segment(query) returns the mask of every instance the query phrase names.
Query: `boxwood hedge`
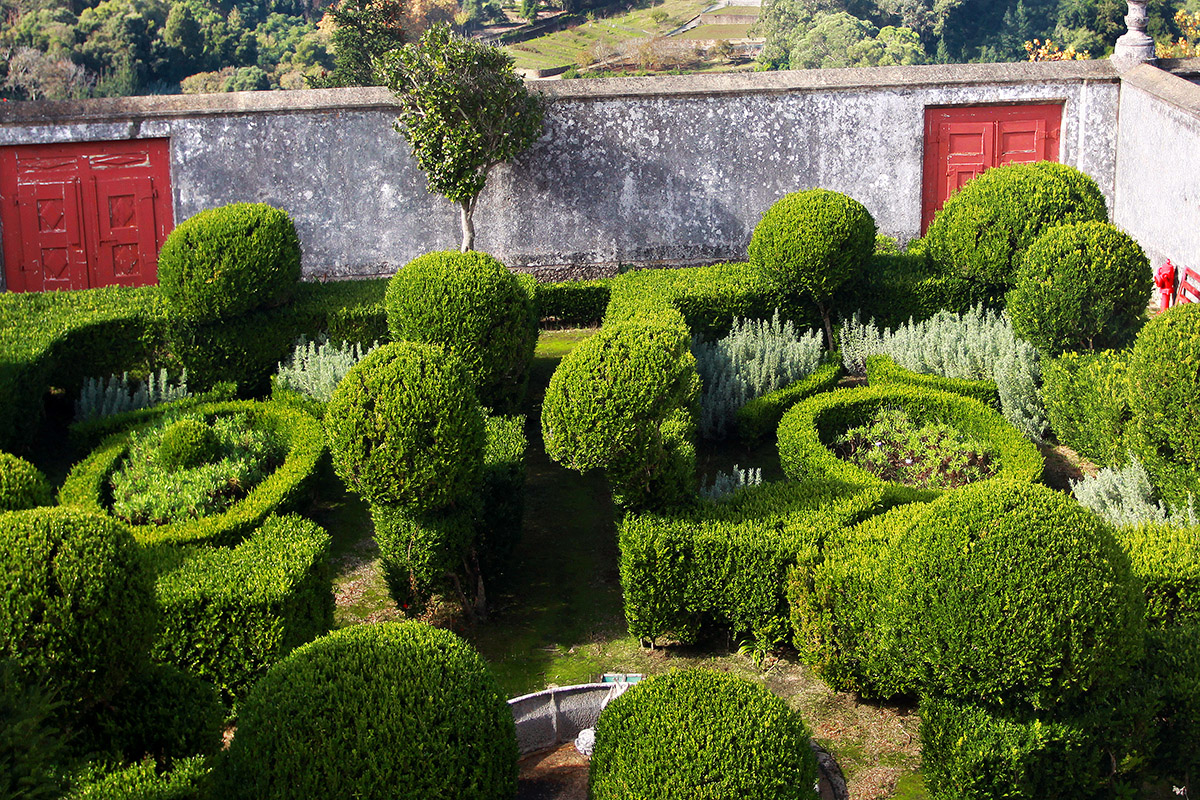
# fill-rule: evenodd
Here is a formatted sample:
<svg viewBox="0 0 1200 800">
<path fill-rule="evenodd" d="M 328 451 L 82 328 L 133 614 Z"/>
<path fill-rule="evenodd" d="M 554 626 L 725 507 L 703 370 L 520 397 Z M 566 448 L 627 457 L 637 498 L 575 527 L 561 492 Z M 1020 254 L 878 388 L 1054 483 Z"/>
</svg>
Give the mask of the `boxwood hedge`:
<svg viewBox="0 0 1200 800">
<path fill-rule="evenodd" d="M 44 475 L 32 464 L 8 453 L 0 452 L 0 512 L 25 509 L 53 504 L 53 490 Z"/>
<path fill-rule="evenodd" d="M 1129 445 L 1128 431 L 1131 414 L 1129 403 L 1129 351 L 1104 351 L 1093 354 L 1065 353 L 1060 357 L 1044 361 L 1042 394 L 1050 424 L 1059 442 L 1070 447 L 1083 456 L 1103 466 L 1114 466 L 1126 462 Z"/>
<path fill-rule="evenodd" d="M 605 279 L 570 281 L 538 284 L 536 290 L 537 315 L 540 320 L 553 322 L 563 326 L 598 326 L 603 319 L 611 296 L 611 279 Z"/>
<path fill-rule="evenodd" d="M 1147 623 L 1153 630 L 1184 625 L 1200 625 L 1200 528 L 1177 528 L 1165 523 L 1116 528 L 1117 539 L 1130 558 L 1133 572 L 1144 589 Z"/>
<path fill-rule="evenodd" d="M 299 648 L 269 671 L 240 708 L 238 733 L 217 775 L 217 796 L 233 799 L 356 797 L 362 800 L 427 800 L 432 797 L 465 800 L 508 800 L 516 794 L 517 746 L 513 717 L 480 655 L 454 634 L 417 622 L 387 623 L 349 627 Z"/>
<path fill-rule="evenodd" d="M 596 727 L 596 743 L 589 770 L 589 797 L 593 800 L 669 800 L 704 797 L 708 800 L 817 800 L 817 763 L 809 744 L 809 731 L 801 716 L 766 688 L 736 676 L 696 669 L 654 676 L 635 685 L 604 708 Z"/>
<path fill-rule="evenodd" d="M 743 442 L 751 446 L 774 435 L 785 412 L 804 398 L 835 388 L 844 372 L 840 356 L 835 352 L 828 357 L 830 362 L 819 367 L 810 375 L 785 387 L 750 400 L 736 412 L 736 422 L 738 433 Z"/>
<path fill-rule="evenodd" d="M 883 492 L 879 489 L 848 489 L 824 482 L 768 483 L 747 488 L 721 503 L 708 502 L 666 513 L 628 514 L 620 524 L 621 577 L 626 617 L 631 635 L 651 640 L 668 636 L 687 642 L 693 641 L 702 624 L 714 622 L 740 633 L 748 633 L 767 645 L 775 645 L 788 636 L 785 578 L 789 567 L 803 554 L 819 549 L 826 534 L 879 511 Z"/>
<path fill-rule="evenodd" d="M 992 381 L 945 377 L 934 374 L 917 373 L 900 366 L 889 356 L 877 354 L 867 357 L 864 362 L 869 386 L 894 385 L 909 385 L 969 397 L 1000 411 L 1000 401 L 996 383 Z"/>
<path fill-rule="evenodd" d="M 330 537 L 317 525 L 296 515 L 270 516 L 260 528 L 234 548 L 156 546 L 148 549 L 149 561 L 157 573 L 156 593 L 163 620 L 153 645 L 153 657 L 216 684 L 226 701 L 239 701 L 265 672 L 294 648 L 325 633 L 332 626 L 333 602 L 327 560 Z"/>
<path fill-rule="evenodd" d="M 221 514 L 163 526 L 132 526 L 134 536 L 141 544 L 186 543 L 233 544 L 258 528 L 269 515 L 277 511 L 294 510 L 310 497 L 318 467 L 325 451 L 325 438 L 320 422 L 308 414 L 292 406 L 274 402 L 232 401 L 190 408 L 189 413 L 211 417 L 242 412 L 249 414 L 254 424 L 271 426 L 284 438 L 287 450 L 284 463 L 240 500 Z M 59 492 L 59 501 L 62 505 L 107 514 L 107 482 L 129 449 L 129 433 L 120 433 L 109 437 L 85 459 L 72 469 Z M 146 414 L 149 419 L 167 413 L 160 408 L 157 415 Z"/>
<path fill-rule="evenodd" d="M 927 501 L 939 495 L 941 490 L 916 488 L 886 482 L 859 467 L 837 457 L 826 445 L 847 429 L 865 422 L 881 407 L 901 407 L 917 425 L 933 421 L 947 422 L 983 444 L 993 453 L 998 467 L 997 475 L 981 483 L 1005 481 L 1033 482 L 1041 478 L 1043 463 L 1039 451 L 995 411 L 970 398 L 914 386 L 886 384 L 819 394 L 804 400 L 786 413 L 779 426 L 779 453 L 784 472 L 794 480 L 827 480 L 859 486 L 880 486 L 896 502 Z"/>
</svg>

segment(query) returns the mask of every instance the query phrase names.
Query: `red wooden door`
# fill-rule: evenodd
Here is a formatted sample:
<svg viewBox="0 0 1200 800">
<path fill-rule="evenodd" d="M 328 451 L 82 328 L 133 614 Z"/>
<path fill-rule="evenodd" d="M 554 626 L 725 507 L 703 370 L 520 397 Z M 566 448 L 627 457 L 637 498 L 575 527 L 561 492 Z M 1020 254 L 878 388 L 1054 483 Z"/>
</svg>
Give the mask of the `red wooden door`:
<svg viewBox="0 0 1200 800">
<path fill-rule="evenodd" d="M 922 216 L 923 234 L 947 198 L 973 177 L 992 167 L 1013 163 L 1030 163 L 1044 160 L 1057 161 L 1059 156 L 1058 138 L 1061 127 L 1062 105 L 1055 104 L 985 107 L 926 108 L 924 181 Z"/>
<path fill-rule="evenodd" d="M 169 152 L 167 140 L 137 140 L 21 146 L 0 148 L 0 219 L 3 223 L 3 251 L 7 288 L 12 291 L 89 288 L 110 285 L 142 285 L 156 283 L 158 249 L 173 226 L 169 187 Z"/>
</svg>

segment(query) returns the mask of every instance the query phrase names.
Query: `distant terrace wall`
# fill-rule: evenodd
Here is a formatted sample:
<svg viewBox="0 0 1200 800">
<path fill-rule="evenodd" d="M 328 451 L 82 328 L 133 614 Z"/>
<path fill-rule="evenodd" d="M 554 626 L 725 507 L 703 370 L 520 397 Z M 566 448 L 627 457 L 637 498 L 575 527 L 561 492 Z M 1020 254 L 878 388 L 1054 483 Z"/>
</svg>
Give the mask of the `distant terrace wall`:
<svg viewBox="0 0 1200 800">
<path fill-rule="evenodd" d="M 929 66 L 535 82 L 551 99 L 544 137 L 510 167 L 496 169 L 478 206 L 476 245 L 516 267 L 540 267 L 546 277 L 619 264 L 685 264 L 744 258 L 752 228 L 767 206 L 789 191 L 818 186 L 848 193 L 868 206 L 882 232 L 906 240 L 920 234 L 924 110 L 926 106 L 1062 101 L 1064 106 L 1060 159 L 1094 176 L 1111 202 L 1114 197 L 1119 76 L 1107 61 L 1081 62 Z M 392 127 L 391 95 L 381 89 L 342 89 L 6 104 L 0 108 L 0 145 L 169 136 L 175 221 L 206 208 L 236 201 L 266 202 L 291 212 L 304 244 L 304 267 L 307 278 L 387 274 L 419 253 L 458 245 L 457 207 L 425 190 L 425 180 Z"/>
<path fill-rule="evenodd" d="M 1124 74 L 1120 106 L 1114 222 L 1127 231 L 1143 245 L 1155 267 L 1170 259 L 1177 265 L 1200 269 L 1200 86 L 1186 79 L 1144 64 Z"/>
</svg>

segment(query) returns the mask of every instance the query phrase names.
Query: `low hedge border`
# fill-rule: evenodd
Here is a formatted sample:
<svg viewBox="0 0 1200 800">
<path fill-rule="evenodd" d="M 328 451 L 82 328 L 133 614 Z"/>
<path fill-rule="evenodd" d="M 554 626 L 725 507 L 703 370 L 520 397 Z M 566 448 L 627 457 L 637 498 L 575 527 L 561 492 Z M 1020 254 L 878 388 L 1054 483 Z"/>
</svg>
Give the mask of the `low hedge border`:
<svg viewBox="0 0 1200 800">
<path fill-rule="evenodd" d="M 886 385 L 840 390 L 813 396 L 795 406 L 784 415 L 779 427 L 779 454 L 785 474 L 797 481 L 828 480 L 851 485 L 883 487 L 893 504 L 930 501 L 944 492 L 936 489 L 921 489 L 884 481 L 859 467 L 837 457 L 825 444 L 850 427 L 865 423 L 877 409 L 888 405 L 903 408 L 917 424 L 933 421 L 945 421 L 990 447 L 999 464 L 998 473 L 988 481 L 1038 482 L 1042 476 L 1043 460 L 1036 447 L 1029 442 L 996 411 L 971 398 L 915 386 Z"/>
<path fill-rule="evenodd" d="M 802 554 L 819 549 L 824 537 L 832 530 L 855 523 L 881 510 L 882 489 L 839 486 L 828 482 L 793 483 L 766 483 L 743 489 L 727 501 L 702 503 L 674 514 L 628 514 L 619 527 L 620 567 L 626 617 L 631 635 L 653 641 L 669 634 L 682 641 L 693 641 L 703 623 L 714 622 L 728 626 L 735 632 L 748 632 L 759 641 L 773 646 L 789 636 L 785 586 L 786 573 Z"/>
<path fill-rule="evenodd" d="M 27 447 L 41 422 L 43 394 L 52 385 L 76 393 L 85 379 L 162 366 L 178 370 L 177 357 L 159 358 L 167 349 L 170 328 L 166 307 L 157 287 L 107 288 L 64 292 L 0 293 L 0 449 L 17 450 Z M 386 279 L 299 284 L 292 304 L 262 315 L 263 322 L 287 328 L 289 342 L 302 334 L 311 336 L 326 330 L 332 339 L 368 343 L 387 340 L 387 326 L 382 302 Z M 253 314 L 245 327 L 247 337 L 253 341 Z"/>
<path fill-rule="evenodd" d="M 748 446 L 754 446 L 775 433 L 783 416 L 792 406 L 810 396 L 835 389 L 844 372 L 839 352 L 828 355 L 829 361 L 811 374 L 783 388 L 751 400 L 736 412 L 736 422 L 739 435 Z"/>
<path fill-rule="evenodd" d="M 238 385 L 230 383 L 222 383 L 205 392 L 158 406 L 133 410 L 73 423 L 68 427 L 71 444 L 79 451 L 89 451 L 96 448 L 106 437 L 159 419 L 167 411 L 184 411 L 204 405 L 235 400 Z"/>
<path fill-rule="evenodd" d="M 707 267 L 639 270 L 620 275 L 611 281 L 611 299 L 604 317 L 605 324 L 638 319 L 661 322 L 664 310 L 673 309 L 681 314 L 692 334 L 711 340 L 719 338 L 729 332 L 735 317 L 769 319 L 778 307 L 782 318 L 792 320 L 806 328 L 821 324 L 814 308 L 785 297 L 754 267 L 747 263 L 727 263 Z"/>
<path fill-rule="evenodd" d="M 543 322 L 551 321 L 563 326 L 578 326 L 583 327 L 600 325 L 611 298 L 611 278 L 585 281 L 570 281 L 538 284 L 536 288 L 535 301 L 538 316 Z"/>
<path fill-rule="evenodd" d="M 334 606 L 327 557 L 331 539 L 321 527 L 297 515 L 269 516 L 259 529 L 234 548 L 158 546 L 146 549 L 149 561 L 158 574 L 156 592 L 163 620 L 152 650 L 152 657 L 217 685 L 226 701 L 238 701 L 270 667 L 297 647 L 325 633 L 332 627 Z"/>
<path fill-rule="evenodd" d="M 870 385 L 908 385 L 955 394 L 974 399 L 999 411 L 1000 404 L 997 386 L 993 381 L 943 377 L 938 375 L 914 372 L 899 365 L 891 357 L 884 355 L 872 355 L 865 359 L 866 376 Z"/>
<path fill-rule="evenodd" d="M 244 412 L 256 415 L 266 424 L 278 426 L 287 438 L 287 453 L 284 463 L 262 482 L 222 514 L 164 526 L 130 526 L 136 540 L 142 544 L 175 543 L 204 543 L 224 545 L 236 543 L 259 527 L 272 512 L 290 510 L 298 506 L 307 495 L 326 449 L 324 431 L 320 421 L 296 407 L 271 402 L 231 401 L 192 408 L 191 412 L 209 417 Z M 129 449 L 129 431 L 109 437 L 85 459 L 72 469 L 59 492 L 59 504 L 110 514 L 105 501 L 107 481 Z M 151 424 L 166 413 L 166 407 L 159 407 L 157 415 L 148 414 L 145 424 Z"/>
</svg>

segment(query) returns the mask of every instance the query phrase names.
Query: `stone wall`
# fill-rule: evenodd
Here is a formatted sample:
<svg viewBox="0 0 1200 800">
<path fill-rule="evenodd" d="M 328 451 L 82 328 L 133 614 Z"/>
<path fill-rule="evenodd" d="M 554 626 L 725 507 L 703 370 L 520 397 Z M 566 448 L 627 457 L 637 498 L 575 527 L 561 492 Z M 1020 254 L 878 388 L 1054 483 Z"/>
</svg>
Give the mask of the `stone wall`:
<svg viewBox="0 0 1200 800">
<path fill-rule="evenodd" d="M 1170 258 L 1174 264 L 1200 270 L 1200 87 L 1188 80 L 1144 64 L 1124 74 L 1120 103 L 1114 222 L 1140 241 L 1155 268 Z"/>
<path fill-rule="evenodd" d="M 1116 184 L 1119 77 L 1107 61 L 881 68 L 534 82 L 550 99 L 546 134 L 517 161 L 494 172 L 477 210 L 477 246 L 518 267 L 538 268 L 547 277 L 573 275 L 626 263 L 677 265 L 743 258 L 752 228 L 766 207 L 787 192 L 818 186 L 849 193 L 869 208 L 882 232 L 905 240 L 920 234 L 924 110 L 926 106 L 1064 102 L 1060 159 L 1094 176 L 1111 202 Z M 167 136 L 171 142 L 172 191 L 177 222 L 207 207 L 238 201 L 265 202 L 290 211 L 301 234 L 307 278 L 386 274 L 421 252 L 456 247 L 459 237 L 456 207 L 425 191 L 424 178 L 391 128 L 393 114 L 388 93 L 380 88 L 112 99 L 64 103 L 12 103 L 0 108 L 0 145 Z"/>
</svg>

